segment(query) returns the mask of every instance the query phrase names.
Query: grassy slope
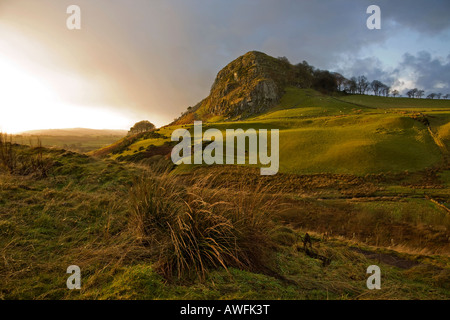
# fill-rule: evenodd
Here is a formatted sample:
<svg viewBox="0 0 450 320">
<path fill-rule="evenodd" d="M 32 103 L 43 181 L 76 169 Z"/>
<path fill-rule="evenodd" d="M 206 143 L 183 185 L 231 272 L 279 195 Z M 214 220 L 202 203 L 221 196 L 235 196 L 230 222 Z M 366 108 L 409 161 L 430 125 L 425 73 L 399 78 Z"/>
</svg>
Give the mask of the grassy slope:
<svg viewBox="0 0 450 320">
<path fill-rule="evenodd" d="M 243 121 L 231 122 L 209 122 L 204 126 L 218 128 L 223 131 L 227 128 L 280 128 L 280 172 L 304 174 L 309 173 L 346 173 L 362 175 L 369 173 L 414 171 L 441 164 L 443 160 L 442 150 L 437 146 L 426 125 L 412 118 L 413 114 L 421 111 L 429 117 L 432 131 L 437 134 L 448 147 L 450 140 L 449 128 L 450 112 L 450 101 L 417 99 L 389 98 L 366 96 L 345 96 L 336 98 L 323 95 L 312 90 L 302 90 L 290 87 L 277 107 L 264 114 Z M 151 144 L 160 145 L 169 139 L 160 139 L 138 140 L 125 151 L 112 157 L 138 153 L 140 148 Z M 165 127 L 158 131 L 169 138 L 175 127 Z"/>
<path fill-rule="evenodd" d="M 128 191 L 135 177 L 142 176 L 147 169 L 109 160 L 96 160 L 83 155 L 55 150 L 46 150 L 45 155 L 52 158 L 55 163 L 50 175 L 46 179 L 0 174 L 0 255 L 0 299 L 216 299 L 425 299 L 444 299 L 450 296 L 448 258 L 389 253 L 398 260 L 417 261 L 412 267 L 404 268 L 377 260 L 386 250 L 381 250 L 375 258 L 353 251 L 346 242 L 337 237 L 324 240 L 319 236 L 314 237 L 314 246 L 319 253 L 333 258 L 329 266 L 323 267 L 321 261 L 309 257 L 297 249 L 299 232 L 286 227 L 280 227 L 274 230 L 272 236 L 279 247 L 274 263 L 281 275 L 290 281 L 279 280 L 268 275 L 232 269 L 227 272 L 222 269 L 211 272 L 205 281 L 187 280 L 168 282 L 154 272 L 153 261 L 136 244 L 129 229 L 129 216 Z M 368 291 L 365 286 L 366 275 L 365 270 L 372 263 L 383 268 L 382 291 Z M 65 286 L 67 265 L 78 264 L 82 271 L 82 290 L 68 290 Z M 295 220 L 304 215 L 297 210 Z M 321 212 L 326 209 L 323 203 L 316 203 L 322 207 Z M 300 208 L 311 208 L 303 202 Z M 326 194 L 332 194 L 337 191 L 326 190 Z"/>
</svg>

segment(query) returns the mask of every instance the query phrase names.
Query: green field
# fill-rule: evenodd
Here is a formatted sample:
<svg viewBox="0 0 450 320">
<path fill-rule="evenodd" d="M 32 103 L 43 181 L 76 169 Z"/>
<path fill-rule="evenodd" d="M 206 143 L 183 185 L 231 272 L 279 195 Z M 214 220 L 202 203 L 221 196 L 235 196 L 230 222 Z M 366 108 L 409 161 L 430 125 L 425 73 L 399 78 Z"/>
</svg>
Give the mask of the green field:
<svg viewBox="0 0 450 320">
<path fill-rule="evenodd" d="M 414 171 L 442 165 L 450 147 L 450 101 L 421 99 L 390 98 L 367 96 L 325 96 L 313 90 L 305 90 L 294 88 L 287 88 L 285 94 L 277 107 L 265 113 L 241 121 L 225 122 L 208 122 L 204 124 L 204 131 L 208 128 L 217 128 L 223 131 L 231 128 L 280 129 L 280 172 L 301 174 L 312 173 L 345 173 L 362 175 L 372 173 Z M 141 149 L 146 148 L 151 144 L 158 146 L 169 140 L 172 131 L 178 127 L 162 127 L 157 132 L 165 135 L 166 139 L 139 139 L 122 152 L 113 155 L 113 158 L 139 153 Z M 429 122 L 429 127 L 419 120 L 426 118 Z"/>
<path fill-rule="evenodd" d="M 425 112 L 429 111 L 447 109 L 445 110 L 450 111 L 449 100 L 420 99 L 414 98 L 404 98 L 382 97 L 378 96 L 356 95 L 351 95 L 338 98 L 343 101 L 364 106 L 369 107 L 380 109 L 404 109 L 409 110 L 411 109 Z"/>
</svg>

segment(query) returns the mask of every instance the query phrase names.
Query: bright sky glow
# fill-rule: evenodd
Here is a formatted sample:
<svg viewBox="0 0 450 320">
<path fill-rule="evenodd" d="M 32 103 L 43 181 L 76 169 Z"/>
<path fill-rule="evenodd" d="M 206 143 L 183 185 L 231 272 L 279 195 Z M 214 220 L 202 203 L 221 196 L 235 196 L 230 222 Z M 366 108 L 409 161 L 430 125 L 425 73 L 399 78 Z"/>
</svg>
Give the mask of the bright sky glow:
<svg viewBox="0 0 450 320">
<path fill-rule="evenodd" d="M 0 86 L 1 90 L 0 99 L 0 106 L 1 110 L 0 119 L 0 130 L 4 132 L 13 133 L 17 133 L 22 131 L 46 128 L 69 128 L 84 127 L 96 129 L 126 129 L 129 124 L 134 121 L 105 108 L 69 105 L 60 100 L 57 93 L 51 91 L 50 87 L 46 86 L 45 82 L 28 73 L 19 66 L 15 64 L 5 57 L 0 54 Z"/>
</svg>

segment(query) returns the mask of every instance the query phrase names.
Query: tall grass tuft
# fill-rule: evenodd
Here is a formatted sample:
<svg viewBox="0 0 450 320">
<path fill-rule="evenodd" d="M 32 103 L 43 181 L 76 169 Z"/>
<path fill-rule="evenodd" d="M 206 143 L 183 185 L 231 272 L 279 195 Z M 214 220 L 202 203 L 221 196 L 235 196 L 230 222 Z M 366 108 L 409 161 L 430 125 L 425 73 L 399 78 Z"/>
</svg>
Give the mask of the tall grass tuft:
<svg viewBox="0 0 450 320">
<path fill-rule="evenodd" d="M 283 205 L 280 201 L 280 191 L 275 191 L 275 186 L 260 180 L 256 183 L 245 176 L 231 183 L 223 181 L 220 171 L 214 174 L 210 174 L 203 176 L 194 176 L 195 182 L 192 188 L 194 193 L 199 194 L 210 203 L 215 203 L 221 214 L 225 216 L 232 222 L 235 232 L 236 241 L 239 245 L 239 249 L 237 252 L 239 261 L 246 269 L 257 272 L 260 271 L 266 272 L 271 264 L 275 245 L 269 235 L 274 227 L 272 214 L 282 209 Z M 219 203 L 217 199 L 221 200 Z"/>
<path fill-rule="evenodd" d="M 224 216 L 217 213 L 213 205 L 207 203 L 197 195 L 191 194 L 189 199 L 185 204 L 184 211 L 178 215 L 170 226 L 170 236 L 171 244 L 170 249 L 164 259 L 160 263 L 165 275 L 175 274 L 179 275 L 188 274 L 195 274 L 203 279 L 208 269 L 212 268 L 234 266 L 241 266 L 238 256 L 238 245 L 236 240 L 235 229 L 231 221 Z"/>
<path fill-rule="evenodd" d="M 160 177 L 146 177 L 135 180 L 131 189 L 129 198 L 130 202 L 132 215 L 130 220 L 133 230 L 139 241 L 145 244 L 154 243 L 159 243 L 166 238 L 170 229 L 170 225 L 174 220 L 175 216 L 178 215 L 182 207 L 182 200 L 183 188 L 175 184 L 168 176 L 164 174 Z"/>
<path fill-rule="evenodd" d="M 32 149 L 35 153 L 34 155 L 30 156 L 28 166 L 28 172 L 37 174 L 39 177 L 46 178 L 48 175 L 50 170 L 53 165 L 53 161 L 47 157 L 43 153 L 44 149 L 41 141 L 38 137 L 37 146 Z"/>
<path fill-rule="evenodd" d="M 0 168 L 11 174 L 12 174 L 16 171 L 18 162 L 17 158 L 17 154 L 13 147 L 12 136 L 8 136 L 8 134 L 0 132 Z"/>
<path fill-rule="evenodd" d="M 157 257 L 156 269 L 167 278 L 190 276 L 194 275 L 203 280 L 210 269 L 235 267 L 254 271 L 261 270 L 267 266 L 266 260 L 271 250 L 270 236 L 268 230 L 271 223 L 270 217 L 267 213 L 268 203 L 261 194 L 252 194 L 249 200 L 248 195 L 239 195 L 243 198 L 238 201 L 224 190 L 207 191 L 208 178 L 189 188 L 182 188 L 178 177 L 165 174 L 159 177 L 144 178 L 136 182 L 130 193 L 132 216 L 130 220 L 131 229 L 139 241 L 150 248 Z"/>
<path fill-rule="evenodd" d="M 37 141 L 37 146 L 33 147 L 30 140 L 30 148 L 13 143 L 12 136 L 7 134 L 0 133 L 0 169 L 11 174 L 22 175 L 33 175 L 41 178 L 45 178 L 48 176 L 49 172 L 53 165 L 53 161 L 49 157 L 44 155 L 44 148 L 40 140 Z"/>
</svg>

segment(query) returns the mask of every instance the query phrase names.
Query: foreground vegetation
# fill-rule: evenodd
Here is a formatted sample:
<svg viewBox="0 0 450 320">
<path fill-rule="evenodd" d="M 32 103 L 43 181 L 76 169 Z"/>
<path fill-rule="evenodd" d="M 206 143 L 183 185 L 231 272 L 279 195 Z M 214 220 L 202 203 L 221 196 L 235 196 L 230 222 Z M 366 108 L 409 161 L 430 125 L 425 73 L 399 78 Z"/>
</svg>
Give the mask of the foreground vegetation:
<svg viewBox="0 0 450 320">
<path fill-rule="evenodd" d="M 41 156 L 49 161 L 47 175 L 43 176 L 38 167 L 8 172 L 3 165 L 0 177 L 0 298 L 7 299 L 446 299 L 450 297 L 449 233 L 450 219 L 447 211 L 442 207 L 443 199 L 448 199 L 449 171 L 436 172 L 433 186 L 428 179 L 430 172 L 402 175 L 371 175 L 363 179 L 350 175 L 284 175 L 262 178 L 256 170 L 241 167 L 201 168 L 177 175 L 163 156 L 146 165 L 121 163 L 114 160 L 101 160 L 68 151 L 6 144 L 17 160 Z M 366 288 L 366 267 L 372 264 L 380 265 L 382 272 L 382 290 L 372 292 Z M 66 289 L 66 267 L 74 264 L 80 266 L 82 274 L 82 290 Z M 302 242 L 307 231 L 312 236 L 312 250 L 305 250 Z M 28 166 L 27 161 L 18 160 L 18 166 Z"/>
</svg>

